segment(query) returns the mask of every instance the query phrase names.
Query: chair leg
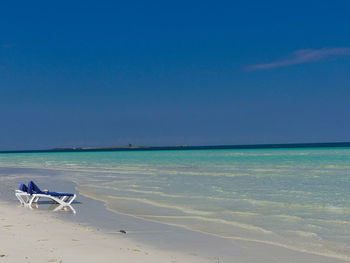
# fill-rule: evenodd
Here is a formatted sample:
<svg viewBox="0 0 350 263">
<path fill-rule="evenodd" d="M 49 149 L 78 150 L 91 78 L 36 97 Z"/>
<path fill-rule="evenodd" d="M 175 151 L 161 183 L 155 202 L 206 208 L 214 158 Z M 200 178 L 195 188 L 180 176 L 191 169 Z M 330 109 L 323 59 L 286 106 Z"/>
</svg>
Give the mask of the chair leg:
<svg viewBox="0 0 350 263">
<path fill-rule="evenodd" d="M 75 193 L 73 197 L 72 196 L 68 203 L 69 205 L 75 200 L 76 196 Z"/>
<path fill-rule="evenodd" d="M 37 197 L 38 196 L 34 195 L 30 198 L 30 200 L 28 204 L 30 207 L 34 201 Z"/>
<path fill-rule="evenodd" d="M 19 193 L 17 193 L 15 194 L 18 200 L 20 201 L 21 205 L 24 205 L 25 203 L 24 199 L 22 197 Z"/>
</svg>

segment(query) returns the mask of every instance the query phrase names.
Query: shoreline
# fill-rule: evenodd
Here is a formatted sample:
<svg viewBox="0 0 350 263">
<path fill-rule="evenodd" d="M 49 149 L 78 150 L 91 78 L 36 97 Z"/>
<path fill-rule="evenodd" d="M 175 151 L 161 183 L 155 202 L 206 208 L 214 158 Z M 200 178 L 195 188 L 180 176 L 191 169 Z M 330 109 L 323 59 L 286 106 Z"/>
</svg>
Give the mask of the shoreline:
<svg viewBox="0 0 350 263">
<path fill-rule="evenodd" d="M 157 222 L 153 222 L 127 215 L 119 214 L 114 211 L 109 210 L 105 203 L 79 194 L 77 202 L 72 205 L 78 210 L 78 216 L 66 213 L 55 213 L 42 209 L 31 210 L 21 207 L 16 207 L 17 201 L 14 196 L 12 189 L 4 193 L 4 187 L 10 188 L 15 186 L 30 174 L 31 170 L 21 168 L 13 170 L 13 177 L 5 176 L 8 180 L 3 180 L 4 184 L 0 190 L 0 199 L 8 201 L 6 206 L 0 201 L 0 207 L 8 211 L 12 210 L 20 213 L 21 220 L 14 229 L 12 235 L 16 237 L 22 231 L 28 220 L 34 220 L 51 226 L 45 229 L 45 233 L 49 233 L 49 236 L 55 236 L 55 232 L 51 230 L 52 225 L 60 224 L 62 229 L 66 228 L 79 229 L 77 235 L 85 235 L 86 228 L 95 233 L 101 234 L 100 240 L 112 238 L 117 238 L 113 242 L 131 252 L 130 248 L 125 245 L 147 247 L 146 253 L 162 254 L 162 262 L 233 262 L 274 262 L 296 262 L 339 263 L 348 261 L 301 251 L 297 251 L 287 248 L 245 240 L 228 240 L 208 234 L 190 230 L 177 226 L 173 226 Z M 44 174 L 37 174 L 40 169 L 34 169 L 38 180 L 43 180 L 48 188 L 63 189 L 70 191 L 74 191 L 76 185 L 71 181 L 59 178 L 60 173 L 55 170 L 45 169 Z M 120 229 L 125 229 L 127 234 L 122 236 L 123 240 L 132 243 L 120 243 Z M 112 257 L 118 257 L 115 250 L 103 252 Z M 86 250 L 90 251 L 89 247 L 93 248 L 97 244 L 85 242 Z M 36 229 L 25 229 L 29 235 L 36 235 Z M 6 219 L 7 223 L 2 225 L 10 225 L 10 221 L 17 221 L 17 217 Z M 143 259 L 136 259 L 132 262 L 148 262 Z M 176 261 L 171 257 L 169 261 L 169 254 L 182 261 Z M 71 252 L 61 252 L 72 257 Z M 60 243 L 53 244 L 61 249 Z M 8 168 L 4 168 L 5 172 L 10 173 Z M 65 235 L 72 236 L 68 230 Z M 149 262 L 157 262 L 158 258 Z M 80 253 L 78 248 L 74 253 Z M 17 261 L 3 261 L 7 262 L 19 262 Z M 5 241 L 0 237 L 1 242 Z M 63 249 L 67 249 L 64 244 Z M 52 223 L 47 224 L 48 220 Z"/>
<path fill-rule="evenodd" d="M 232 247 L 245 247 L 249 246 L 252 251 L 259 250 L 264 247 L 272 252 L 275 252 L 279 250 L 283 251 L 284 250 L 289 252 L 295 256 L 310 257 L 310 261 L 306 262 L 314 262 L 312 257 L 318 257 L 317 262 L 350 262 L 350 258 L 340 257 L 333 255 L 328 255 L 325 253 L 318 253 L 300 249 L 290 246 L 272 242 L 257 240 L 259 239 L 242 238 L 240 237 L 232 238 L 220 236 L 212 233 L 191 229 L 184 226 L 164 223 L 148 219 L 141 218 L 133 215 L 121 213 L 109 208 L 108 204 L 103 201 L 85 193 L 79 192 L 82 195 L 91 200 L 103 203 L 104 208 L 114 214 L 118 214 L 120 216 L 124 216 L 152 224 L 155 224 L 159 226 L 163 226 L 168 229 L 173 228 L 173 232 L 179 232 L 183 235 L 195 235 L 195 242 L 201 239 L 210 239 L 212 244 L 220 244 L 221 247 L 226 247 L 221 252 L 226 251 Z M 219 262 L 231 262 L 229 260 L 233 258 L 233 253 L 228 257 L 223 257 L 224 260 Z M 207 258 L 219 258 L 219 256 L 207 256 Z M 244 259 L 245 255 L 240 255 L 243 262 L 247 262 Z M 268 261 L 260 261 L 263 262 L 276 262 L 269 259 Z M 284 257 L 287 254 L 281 254 L 280 257 Z M 142 240 L 142 242 L 148 243 L 147 240 Z M 284 262 L 289 262 L 287 257 Z M 164 233 L 170 231 L 164 229 Z M 201 254 L 207 252 L 201 250 Z M 162 246 L 163 248 L 168 249 L 170 248 Z M 155 246 L 160 247 L 159 243 Z M 264 257 L 261 254 L 259 258 Z M 179 250 L 183 252 L 183 248 Z"/>
<path fill-rule="evenodd" d="M 68 192 L 74 192 L 78 194 L 77 198 L 72 205 L 77 212 L 76 214 L 64 211 L 54 212 L 45 201 L 36 208 L 30 210 L 24 207 L 19 207 L 24 210 L 27 210 L 33 214 L 37 213 L 42 214 L 46 214 L 69 224 L 86 225 L 100 233 L 111 234 L 120 234 L 119 230 L 124 230 L 128 233 L 124 237 L 137 244 L 142 244 L 147 247 L 153 248 L 157 251 L 170 251 L 180 255 L 185 255 L 196 256 L 189 262 L 217 262 L 215 249 L 211 250 L 207 253 L 205 247 L 210 245 L 207 243 L 207 238 L 203 238 L 204 234 L 198 233 L 200 237 L 193 232 L 182 228 L 170 226 L 156 222 L 150 222 L 146 220 L 123 214 L 116 213 L 105 206 L 104 202 L 87 197 L 74 190 L 76 185 L 73 181 L 69 181 L 59 178 L 59 173 L 55 170 L 46 169 L 10 168 L 6 167 L 5 170 L 14 170 L 16 175 L 13 179 L 4 180 L 6 186 L 12 189 L 6 192 L 6 187 L 0 186 L 0 202 L 6 202 L 9 206 L 16 207 L 20 205 L 14 194 L 13 189 L 17 187 L 22 180 L 20 174 L 32 170 L 38 174 L 35 180 L 49 189 L 63 189 Z M 198 244 L 198 246 L 187 246 L 192 242 Z M 40 175 L 40 171 L 43 171 L 46 175 Z"/>
<path fill-rule="evenodd" d="M 113 262 L 143 262 L 147 263 L 208 262 L 236 262 L 241 263 L 252 262 L 262 262 L 266 263 L 277 262 L 339 263 L 346 261 L 299 252 L 273 246 L 242 241 L 235 242 L 231 248 L 237 257 L 229 261 L 223 260 L 218 257 L 212 258 L 192 253 L 182 253 L 176 250 L 169 250 L 148 245 L 142 242 L 138 242 L 119 232 L 107 233 L 90 225 L 76 222 L 70 222 L 53 213 L 37 210 L 30 210 L 20 206 L 14 207 L 11 203 L 0 201 L 0 208 L 2 212 L 0 218 L 0 255 L 2 262 L 14 263 L 19 262 L 83 262 L 87 263 L 98 262 L 102 256 L 104 261 Z"/>
<path fill-rule="evenodd" d="M 91 227 L 62 220 L 49 213 L 34 211 L 20 207 L 14 207 L 2 201 L 0 202 L 1 216 L 0 227 L 1 231 L 0 246 L 0 254 L 2 262 L 98 262 L 103 254 L 103 261 L 113 262 L 117 261 L 124 262 L 213 262 L 191 255 L 185 255 L 178 252 L 171 251 L 159 250 L 131 240 L 122 234 L 117 235 L 107 234 Z"/>
</svg>

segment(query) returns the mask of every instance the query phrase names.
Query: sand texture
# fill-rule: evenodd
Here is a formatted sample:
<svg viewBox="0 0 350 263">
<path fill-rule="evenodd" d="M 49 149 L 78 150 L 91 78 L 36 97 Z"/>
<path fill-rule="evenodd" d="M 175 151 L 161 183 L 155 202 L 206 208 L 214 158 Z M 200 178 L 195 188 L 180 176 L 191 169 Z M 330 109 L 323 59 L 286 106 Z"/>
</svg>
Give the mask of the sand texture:
<svg viewBox="0 0 350 263">
<path fill-rule="evenodd" d="M 0 215 L 0 263 L 5 262 L 76 262 L 143 262 L 147 263 L 168 262 L 216 262 L 211 259 L 207 259 L 192 255 L 186 255 L 171 251 L 157 250 L 156 248 L 146 247 L 133 241 L 128 238 L 128 234 L 118 233 L 113 234 L 103 233 L 97 229 L 92 228 L 78 223 L 68 222 L 59 219 L 52 213 L 33 211 L 23 207 L 11 206 L 5 203 L 0 203 L 1 212 Z"/>
</svg>

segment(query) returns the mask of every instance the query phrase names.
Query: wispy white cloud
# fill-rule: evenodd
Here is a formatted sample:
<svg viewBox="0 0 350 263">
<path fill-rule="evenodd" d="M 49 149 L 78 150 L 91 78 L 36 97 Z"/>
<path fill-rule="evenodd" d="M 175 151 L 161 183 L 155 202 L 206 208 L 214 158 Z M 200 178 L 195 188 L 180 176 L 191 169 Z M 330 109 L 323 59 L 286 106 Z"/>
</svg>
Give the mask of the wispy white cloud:
<svg viewBox="0 0 350 263">
<path fill-rule="evenodd" d="M 275 68 L 284 67 L 292 65 L 301 64 L 319 61 L 330 57 L 350 55 L 350 47 L 340 47 L 336 48 L 332 48 L 312 49 L 306 49 L 294 51 L 292 55 L 287 58 L 280 60 L 268 63 L 262 64 L 257 64 L 246 67 L 245 70 L 249 71 L 264 70 Z"/>
</svg>

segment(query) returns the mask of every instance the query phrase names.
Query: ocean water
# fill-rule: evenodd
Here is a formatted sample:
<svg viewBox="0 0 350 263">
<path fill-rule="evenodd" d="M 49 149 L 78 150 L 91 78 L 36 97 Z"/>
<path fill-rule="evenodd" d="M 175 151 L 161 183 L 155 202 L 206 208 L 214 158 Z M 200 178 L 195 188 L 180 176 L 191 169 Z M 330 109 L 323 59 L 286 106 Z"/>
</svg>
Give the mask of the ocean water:
<svg viewBox="0 0 350 263">
<path fill-rule="evenodd" d="M 218 236 L 229 240 L 247 240 L 270 244 L 305 252 L 342 259 L 350 261 L 350 148 L 300 148 L 296 149 L 216 150 L 162 151 L 118 152 L 31 153 L 13 154 L 0 154 L 0 167 L 48 168 L 61 171 L 60 176 L 77 183 L 77 190 L 82 194 L 104 202 L 110 210 L 148 220 L 177 226 Z"/>
</svg>

